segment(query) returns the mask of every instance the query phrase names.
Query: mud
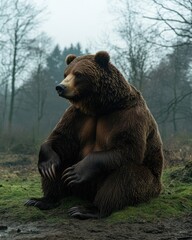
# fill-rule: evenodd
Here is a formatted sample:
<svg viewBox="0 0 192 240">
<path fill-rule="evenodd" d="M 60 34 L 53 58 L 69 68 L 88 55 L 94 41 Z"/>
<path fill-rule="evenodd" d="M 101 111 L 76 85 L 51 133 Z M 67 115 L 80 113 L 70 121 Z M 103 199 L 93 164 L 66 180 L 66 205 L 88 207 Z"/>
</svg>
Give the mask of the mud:
<svg viewBox="0 0 192 240">
<path fill-rule="evenodd" d="M 147 222 L 128 223 L 124 222 L 120 223 L 108 223 L 104 220 L 87 220 L 83 221 L 74 219 L 66 220 L 61 224 L 51 224 L 40 222 L 36 222 L 24 224 L 8 223 L 4 222 L 4 223 L 0 225 L 4 227 L 0 231 L 0 239 L 4 239 L 27 240 L 31 239 L 40 240 L 54 240 L 58 239 L 75 240 L 99 240 L 103 239 L 106 240 L 113 239 L 118 240 L 122 239 L 137 240 L 143 239 L 150 240 L 192 240 L 192 214 L 181 218 L 163 220 L 151 223 Z"/>
</svg>

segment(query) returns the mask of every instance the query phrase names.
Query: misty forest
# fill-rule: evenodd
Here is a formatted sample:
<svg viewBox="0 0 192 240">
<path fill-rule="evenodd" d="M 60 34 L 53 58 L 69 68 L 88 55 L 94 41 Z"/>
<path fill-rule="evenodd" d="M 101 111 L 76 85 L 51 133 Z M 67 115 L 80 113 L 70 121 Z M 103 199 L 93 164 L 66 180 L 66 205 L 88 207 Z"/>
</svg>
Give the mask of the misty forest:
<svg viewBox="0 0 192 240">
<path fill-rule="evenodd" d="M 16 0 L 1 0 L 0 24 L 0 46 L 1 50 L 0 73 L 0 151 L 34 151 L 36 146 L 47 136 L 69 104 L 58 97 L 54 87 L 62 80 L 65 66 L 64 60 L 69 53 L 80 55 L 92 53 L 95 49 L 83 49 L 80 42 L 73 43 L 69 46 L 61 46 L 53 43 L 52 39 L 44 33 L 37 31 L 40 24 L 43 9 L 38 9 L 31 4 Z M 120 16 L 119 21 L 114 23 L 114 33 L 116 37 L 103 41 L 103 46 L 112 54 L 112 61 L 121 71 L 129 82 L 135 86 L 141 91 L 158 124 L 162 137 L 164 141 L 175 138 L 191 138 L 192 105 L 191 64 L 192 55 L 191 38 L 191 1 L 186 1 L 182 4 L 175 0 L 170 0 L 170 6 L 163 5 L 158 1 L 153 1 L 157 8 L 157 15 L 153 16 L 141 15 L 147 13 L 139 13 L 139 8 L 129 1 L 125 1 L 119 10 L 113 13 Z M 146 22 L 144 27 L 141 22 Z"/>
<path fill-rule="evenodd" d="M 122 213 L 112 215 L 106 224 L 116 223 L 115 227 L 111 226 L 104 235 L 98 235 L 99 239 L 107 239 L 113 229 L 116 239 L 128 239 L 127 233 L 122 231 L 122 238 L 118 238 L 121 227 L 117 222 L 127 221 L 132 216 L 131 221 L 137 221 L 138 214 L 141 218 L 154 221 L 155 216 L 172 217 L 192 213 L 192 166 L 191 162 L 192 140 L 192 0 L 143 0 L 136 1 L 130 0 L 108 1 L 109 12 L 115 18 L 111 23 L 113 31 L 105 34 L 87 46 L 83 45 L 78 39 L 67 46 L 61 46 L 45 32 L 41 28 L 46 12 L 46 6 L 40 7 L 31 1 L 19 0 L 0 0 L 0 156 L 0 172 L 1 176 L 0 189 L 4 197 L 0 203 L 0 216 L 10 209 L 11 213 L 6 213 L 4 219 L 10 218 L 14 220 L 16 216 L 20 216 L 21 221 L 39 220 L 51 218 L 55 211 L 48 215 L 31 212 L 25 217 L 26 211 L 23 206 L 16 207 L 18 199 L 27 198 L 25 194 L 30 195 L 27 183 L 32 187 L 30 191 L 40 195 L 40 183 L 37 167 L 37 158 L 40 145 L 51 132 L 69 105 L 68 101 L 59 97 L 55 89 L 56 85 L 63 79 L 64 70 L 66 66 L 65 59 L 68 54 L 74 54 L 78 56 L 86 54 L 94 54 L 98 50 L 104 50 L 110 53 L 111 61 L 122 73 L 128 82 L 135 86 L 142 94 L 158 125 L 164 146 L 165 160 L 165 165 L 168 169 L 164 176 L 165 185 L 167 186 L 159 200 L 152 201 L 151 210 L 144 205 L 140 210 L 127 209 Z M 19 186 L 25 184 L 23 188 L 28 190 L 16 190 L 18 194 L 12 193 L 9 187 L 9 192 L 5 194 L 4 187 L 15 183 Z M 89 237 L 77 238 L 65 232 L 67 239 L 90 239 Z M 11 199 L 16 194 L 20 197 L 12 202 L 5 203 L 7 199 Z M 178 227 L 180 222 L 174 222 L 170 223 L 164 222 L 165 226 L 173 224 Z M 148 236 L 141 235 L 139 239 L 154 239 Z M 191 227 L 187 231 L 186 236 L 192 236 Z M 174 228 L 170 236 L 177 236 Z M 166 227 L 161 233 L 167 236 Z M 171 196 L 179 201 L 173 203 Z M 157 235 L 155 239 L 165 239 Z M 61 221 L 61 214 L 58 219 L 53 221 Z M 131 225 L 133 229 L 139 226 Z M 73 226 L 78 227 L 76 221 Z M 23 184 L 18 180 L 22 178 Z M 86 235 L 84 227 L 84 232 L 80 233 Z M 25 237 L 17 239 L 29 239 Z M 158 226 L 153 225 L 155 230 Z M 25 169 L 30 169 L 30 173 Z M 181 224 L 184 229 L 185 224 Z M 105 226 L 100 226 L 102 230 Z"/>
</svg>

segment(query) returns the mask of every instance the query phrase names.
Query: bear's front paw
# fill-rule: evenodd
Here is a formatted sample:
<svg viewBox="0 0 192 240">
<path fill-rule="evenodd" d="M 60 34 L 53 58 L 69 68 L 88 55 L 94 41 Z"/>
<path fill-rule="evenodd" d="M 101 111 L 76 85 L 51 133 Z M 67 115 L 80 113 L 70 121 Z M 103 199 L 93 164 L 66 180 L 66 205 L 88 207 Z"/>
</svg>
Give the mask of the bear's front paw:
<svg viewBox="0 0 192 240">
<path fill-rule="evenodd" d="M 62 178 L 64 180 L 64 184 L 65 182 L 68 186 L 72 186 L 72 185 L 80 183 L 84 181 L 84 177 L 83 179 L 81 172 L 80 174 L 80 171 L 78 171 L 77 165 L 74 165 L 66 169 L 63 173 Z"/>
<path fill-rule="evenodd" d="M 57 173 L 57 169 L 59 169 L 60 163 L 60 159 L 58 158 L 52 158 L 54 159 L 50 159 L 47 161 L 39 163 L 38 168 L 40 173 L 43 178 L 46 178 L 52 181 L 56 180 L 57 176 L 56 171 Z"/>
<path fill-rule="evenodd" d="M 83 182 L 88 181 L 93 178 L 98 174 L 98 170 L 96 166 L 90 161 L 88 161 L 85 159 L 68 168 L 64 171 L 62 175 L 62 179 L 64 179 L 64 183 L 65 183 L 70 186 L 75 185 L 73 184 L 78 184 Z"/>
</svg>

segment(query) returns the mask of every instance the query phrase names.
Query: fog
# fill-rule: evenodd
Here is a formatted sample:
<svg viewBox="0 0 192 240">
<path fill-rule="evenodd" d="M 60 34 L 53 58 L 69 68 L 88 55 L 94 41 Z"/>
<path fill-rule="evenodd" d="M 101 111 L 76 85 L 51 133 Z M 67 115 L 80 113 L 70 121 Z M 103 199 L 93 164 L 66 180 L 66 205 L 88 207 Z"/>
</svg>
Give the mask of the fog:
<svg viewBox="0 0 192 240">
<path fill-rule="evenodd" d="M 69 104 L 68 102 L 58 97 L 55 90 L 55 86 L 63 77 L 65 65 L 64 60 L 69 53 L 79 55 L 94 53 L 99 50 L 105 50 L 109 52 L 112 62 L 122 73 L 128 81 L 141 91 L 158 124 L 164 142 L 174 139 L 190 139 L 191 135 L 192 106 L 191 97 L 191 62 L 192 54 L 191 41 L 192 37 L 190 29 L 191 23 L 190 13 L 191 9 L 190 2 L 182 0 L 182 4 L 175 0 L 164 1 L 148 0 L 135 2 L 130 0 L 115 1 L 101 0 L 94 1 L 84 0 L 65 1 L 61 0 L 55 1 L 51 0 L 47 1 L 0 0 L 0 47 L 1 51 L 0 60 L 0 151 L 21 151 L 34 152 L 56 124 Z"/>
</svg>

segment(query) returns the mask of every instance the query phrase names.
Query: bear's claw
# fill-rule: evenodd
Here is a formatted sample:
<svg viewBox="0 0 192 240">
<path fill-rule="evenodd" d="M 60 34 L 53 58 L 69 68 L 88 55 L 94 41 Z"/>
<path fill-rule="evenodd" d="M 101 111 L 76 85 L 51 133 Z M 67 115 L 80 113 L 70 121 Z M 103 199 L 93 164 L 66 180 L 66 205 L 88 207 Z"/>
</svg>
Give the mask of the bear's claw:
<svg viewBox="0 0 192 240">
<path fill-rule="evenodd" d="M 47 169 L 47 170 L 40 168 L 39 167 L 40 174 L 43 176 L 41 177 L 48 178 L 49 180 L 53 180 L 54 181 L 56 177 L 55 171 L 55 167 L 53 163 L 51 167 L 52 168 Z"/>
<path fill-rule="evenodd" d="M 36 201 L 32 199 L 29 200 L 23 204 L 26 206 L 35 206 Z"/>
</svg>

